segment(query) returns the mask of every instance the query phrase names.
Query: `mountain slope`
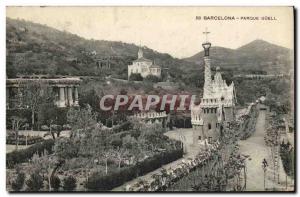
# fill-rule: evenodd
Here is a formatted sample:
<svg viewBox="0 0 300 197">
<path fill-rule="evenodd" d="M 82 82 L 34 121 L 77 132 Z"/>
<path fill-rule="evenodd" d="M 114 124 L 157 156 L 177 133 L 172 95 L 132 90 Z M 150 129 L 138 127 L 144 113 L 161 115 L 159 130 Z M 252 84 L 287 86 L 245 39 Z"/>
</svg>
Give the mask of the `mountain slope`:
<svg viewBox="0 0 300 197">
<path fill-rule="evenodd" d="M 7 26 L 6 40 L 7 48 L 7 75 L 12 76 L 18 74 L 37 74 L 60 75 L 112 75 L 119 78 L 127 79 L 127 65 L 131 64 L 133 60 L 137 58 L 138 45 L 112 41 L 96 40 L 88 40 L 67 32 L 60 31 L 47 26 L 26 21 L 7 18 L 6 22 Z M 195 63 L 174 58 L 168 54 L 160 53 L 144 46 L 144 56 L 165 68 L 170 68 L 171 75 L 179 75 L 187 68 L 198 68 Z M 110 57 L 111 69 L 102 70 L 96 67 L 96 59 L 106 59 Z"/>
<path fill-rule="evenodd" d="M 267 42 L 262 40 L 255 40 L 235 50 L 226 48 L 218 47 L 211 47 L 211 56 L 213 61 L 213 65 L 217 65 L 222 67 L 224 69 L 251 70 L 259 70 L 274 74 L 279 73 L 287 73 L 292 67 L 292 56 L 293 51 L 289 49 L 276 45 Z M 184 60 L 196 63 L 202 63 L 202 58 L 205 52 L 202 51 L 188 58 L 185 58 Z"/>
</svg>

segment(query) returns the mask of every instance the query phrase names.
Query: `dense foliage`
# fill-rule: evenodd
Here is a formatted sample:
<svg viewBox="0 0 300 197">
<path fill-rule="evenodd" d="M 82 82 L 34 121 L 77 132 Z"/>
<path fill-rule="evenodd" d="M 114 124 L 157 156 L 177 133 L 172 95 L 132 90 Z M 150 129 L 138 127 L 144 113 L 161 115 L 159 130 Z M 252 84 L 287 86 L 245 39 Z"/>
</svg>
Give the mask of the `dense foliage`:
<svg viewBox="0 0 300 197">
<path fill-rule="evenodd" d="M 40 154 L 42 154 L 46 149 L 50 154 L 52 151 L 52 149 L 54 145 L 54 140 L 50 139 L 42 142 L 37 143 L 26 149 L 22 150 L 14 151 L 6 154 L 6 165 L 8 168 L 12 168 L 16 164 L 24 162 L 28 162 L 28 160 L 32 158 L 33 155 L 37 153 Z"/>
<path fill-rule="evenodd" d="M 295 154 L 294 150 L 290 144 L 282 142 L 280 145 L 280 156 L 282 160 L 282 165 L 283 163 L 284 170 L 287 175 L 292 177 L 293 179 L 295 175 L 295 168 L 294 164 L 295 160 L 294 161 Z"/>
<path fill-rule="evenodd" d="M 64 191 L 73 191 L 76 187 L 76 182 L 77 182 L 75 177 L 71 176 L 69 176 L 63 179 L 63 187 Z"/>
<path fill-rule="evenodd" d="M 104 176 L 100 174 L 96 173 L 91 175 L 86 183 L 86 187 L 91 190 L 105 191 L 110 190 L 121 185 L 126 182 L 131 180 L 137 177 L 142 176 L 147 173 L 159 168 L 163 165 L 169 163 L 182 157 L 183 153 L 181 149 L 177 150 L 175 150 L 168 152 L 161 153 L 148 158 L 136 164 L 136 165 L 120 169 L 120 170 L 112 172 L 111 173 Z"/>
</svg>

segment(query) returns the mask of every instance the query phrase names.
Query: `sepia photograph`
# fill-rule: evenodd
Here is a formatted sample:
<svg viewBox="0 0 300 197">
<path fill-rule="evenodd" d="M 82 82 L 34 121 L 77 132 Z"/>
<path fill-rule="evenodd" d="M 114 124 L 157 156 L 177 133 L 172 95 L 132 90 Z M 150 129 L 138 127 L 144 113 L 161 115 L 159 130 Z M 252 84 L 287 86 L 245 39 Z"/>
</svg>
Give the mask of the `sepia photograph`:
<svg viewBox="0 0 300 197">
<path fill-rule="evenodd" d="M 241 192 L 296 192 L 296 175 L 295 82 L 295 59 L 294 55 L 295 9 L 291 6 L 237 7 L 221 6 L 212 7 L 196 6 L 6 6 L 6 133 L 6 164 L 5 168 L 6 178 L 6 190 L 11 193 L 41 192 L 45 193 L 66 192 L 154 192 L 168 193 L 173 192 L 223 192 Z"/>
</svg>

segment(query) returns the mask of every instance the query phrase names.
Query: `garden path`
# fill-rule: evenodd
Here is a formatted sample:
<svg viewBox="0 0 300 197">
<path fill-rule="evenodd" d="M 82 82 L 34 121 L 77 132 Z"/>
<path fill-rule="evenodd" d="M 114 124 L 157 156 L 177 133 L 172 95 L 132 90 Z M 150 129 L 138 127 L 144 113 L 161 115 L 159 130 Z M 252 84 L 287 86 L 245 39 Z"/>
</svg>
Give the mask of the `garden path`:
<svg viewBox="0 0 300 197">
<path fill-rule="evenodd" d="M 281 159 L 279 159 L 279 184 L 277 183 L 277 179 L 274 183 L 273 178 L 273 173 L 271 155 L 271 151 L 270 147 L 266 146 L 264 139 L 266 125 L 266 117 L 268 113 L 267 110 L 260 110 L 257 120 L 256 126 L 256 130 L 253 135 L 246 140 L 239 141 L 240 150 L 241 154 L 248 155 L 250 156 L 251 160 L 247 160 L 247 184 L 246 191 L 264 191 L 264 173 L 262 167 L 262 162 L 265 157 L 269 165 L 267 169 L 266 176 L 266 190 L 273 190 L 274 186 L 278 190 L 285 190 L 285 180 L 286 176 L 282 166 Z M 288 176 L 288 185 L 291 185 L 291 180 Z M 289 187 L 288 186 L 288 190 L 293 188 Z"/>
</svg>

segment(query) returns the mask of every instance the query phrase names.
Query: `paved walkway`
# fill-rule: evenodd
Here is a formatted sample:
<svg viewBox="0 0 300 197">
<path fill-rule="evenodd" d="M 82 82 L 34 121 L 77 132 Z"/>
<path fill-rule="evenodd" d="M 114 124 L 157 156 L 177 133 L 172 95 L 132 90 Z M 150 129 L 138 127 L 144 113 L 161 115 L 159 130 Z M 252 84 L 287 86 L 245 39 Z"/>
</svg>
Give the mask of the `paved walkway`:
<svg viewBox="0 0 300 197">
<path fill-rule="evenodd" d="M 279 158 L 280 169 L 279 170 L 280 184 L 277 183 L 277 180 L 274 184 L 273 177 L 273 173 L 271 157 L 271 149 L 265 145 L 264 139 L 265 131 L 265 127 L 267 111 L 265 110 L 260 110 L 256 125 L 256 130 L 254 134 L 246 140 L 239 142 L 240 148 L 240 152 L 246 155 L 250 155 L 251 160 L 247 160 L 247 186 L 246 191 L 264 191 L 264 173 L 262 167 L 262 162 L 265 157 L 269 165 L 266 175 L 266 187 L 268 190 L 272 190 L 274 186 L 278 190 L 285 190 L 285 180 L 286 176 L 282 166 L 281 159 Z M 288 176 L 288 186 L 292 183 Z"/>
</svg>

